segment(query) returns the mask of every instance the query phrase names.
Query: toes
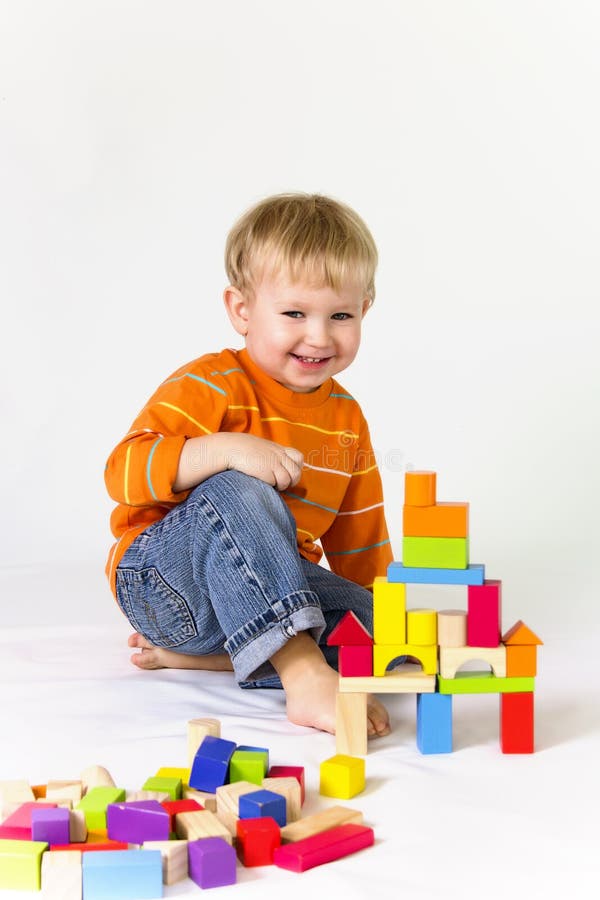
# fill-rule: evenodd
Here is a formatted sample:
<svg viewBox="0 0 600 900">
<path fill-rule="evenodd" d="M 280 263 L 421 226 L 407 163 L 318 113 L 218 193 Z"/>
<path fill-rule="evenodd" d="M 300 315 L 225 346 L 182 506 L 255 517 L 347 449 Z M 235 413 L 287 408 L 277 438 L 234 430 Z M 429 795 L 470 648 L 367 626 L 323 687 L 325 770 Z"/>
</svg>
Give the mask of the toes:
<svg viewBox="0 0 600 900">
<path fill-rule="evenodd" d="M 153 649 L 153 645 L 142 635 L 136 632 L 135 632 L 129 636 L 128 641 L 128 646 L 130 647 L 144 649 Z"/>
</svg>

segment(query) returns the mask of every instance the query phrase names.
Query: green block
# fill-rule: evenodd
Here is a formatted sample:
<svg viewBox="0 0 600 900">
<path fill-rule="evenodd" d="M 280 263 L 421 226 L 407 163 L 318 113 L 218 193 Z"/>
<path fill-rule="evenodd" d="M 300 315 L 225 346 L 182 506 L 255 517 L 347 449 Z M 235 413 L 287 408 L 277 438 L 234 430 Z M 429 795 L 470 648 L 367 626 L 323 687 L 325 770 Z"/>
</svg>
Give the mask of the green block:
<svg viewBox="0 0 600 900">
<path fill-rule="evenodd" d="M 41 863 L 42 855 L 49 845 L 45 842 L 35 841 L 6 840 L 2 839 L 0 843 L 0 890 L 9 889 L 39 891 L 41 887 Z"/>
<path fill-rule="evenodd" d="M 404 566 L 426 568 L 465 569 L 469 566 L 469 538 L 421 537 L 403 537 L 402 562 Z"/>
<path fill-rule="evenodd" d="M 535 679 L 531 677 L 513 677 L 501 678 L 497 677 L 490 672 L 480 672 L 464 671 L 457 673 L 455 678 L 446 679 L 438 675 L 438 692 L 442 694 L 471 694 L 494 693 L 510 693 L 533 692 Z"/>
<path fill-rule="evenodd" d="M 101 830 L 106 828 L 106 812 L 108 804 L 122 802 L 126 800 L 126 791 L 122 789 L 105 786 L 99 786 L 93 788 L 86 793 L 76 808 L 84 811 L 85 820 L 88 830 L 93 831 Z"/>
<path fill-rule="evenodd" d="M 180 778 L 174 777 L 154 776 L 147 779 L 141 790 L 163 792 L 168 793 L 171 800 L 177 800 L 182 798 L 182 782 Z"/>
<path fill-rule="evenodd" d="M 268 752 L 235 750 L 230 761 L 229 782 L 247 781 L 258 786 L 262 785 L 262 781 L 266 776 L 268 765 Z"/>
</svg>

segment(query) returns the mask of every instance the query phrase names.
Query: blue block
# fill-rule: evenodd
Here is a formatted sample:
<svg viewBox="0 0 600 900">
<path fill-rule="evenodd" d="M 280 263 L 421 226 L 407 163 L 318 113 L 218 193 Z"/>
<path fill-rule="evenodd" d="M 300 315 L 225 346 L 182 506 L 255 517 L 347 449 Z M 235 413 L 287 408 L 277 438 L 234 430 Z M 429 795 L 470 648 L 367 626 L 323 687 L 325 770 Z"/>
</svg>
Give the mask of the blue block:
<svg viewBox="0 0 600 900">
<path fill-rule="evenodd" d="M 189 785 L 195 789 L 211 793 L 215 793 L 217 787 L 224 785 L 227 779 L 229 764 L 236 747 L 236 743 L 208 735 L 204 738 L 195 756 L 190 776 Z"/>
<path fill-rule="evenodd" d="M 446 584 L 483 585 L 485 577 L 485 565 L 477 564 L 470 565 L 465 569 L 451 569 L 408 567 L 399 562 L 391 562 L 388 567 L 387 574 L 388 582 L 401 583 Z"/>
<path fill-rule="evenodd" d="M 239 796 L 239 818 L 244 819 L 266 817 L 272 817 L 281 828 L 287 824 L 286 801 L 284 797 L 267 790 L 260 790 Z"/>
<path fill-rule="evenodd" d="M 149 900 L 149 898 L 162 898 L 163 892 L 162 858 L 159 850 L 123 850 L 86 853 L 82 854 L 83 895 L 86 900 Z"/>
<path fill-rule="evenodd" d="M 429 754 L 448 753 L 452 752 L 452 696 L 435 693 L 417 695 L 417 747 L 422 754 Z"/>
</svg>

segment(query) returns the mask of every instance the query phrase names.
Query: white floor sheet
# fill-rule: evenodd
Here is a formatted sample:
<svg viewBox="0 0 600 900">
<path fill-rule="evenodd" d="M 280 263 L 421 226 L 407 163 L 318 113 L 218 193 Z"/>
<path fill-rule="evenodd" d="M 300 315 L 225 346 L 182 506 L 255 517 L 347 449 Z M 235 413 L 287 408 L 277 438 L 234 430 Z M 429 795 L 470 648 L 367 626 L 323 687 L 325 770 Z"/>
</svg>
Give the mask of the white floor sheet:
<svg viewBox="0 0 600 900">
<path fill-rule="evenodd" d="M 369 743 L 366 790 L 346 804 L 359 809 L 375 833 L 375 846 L 343 860 L 298 875 L 272 867 L 238 870 L 238 885 L 219 889 L 218 896 L 270 899 L 306 895 L 352 898 L 459 898 L 600 897 L 598 803 L 600 799 L 600 713 L 597 659 L 598 633 L 571 638 L 543 634 L 540 622 L 528 622 L 525 609 L 522 618 L 546 640 L 540 651 L 536 701 L 536 754 L 520 756 L 503 755 L 498 748 L 498 696 L 455 697 L 454 715 L 455 750 L 451 755 L 422 756 L 415 747 L 415 696 L 385 697 L 394 726 L 391 736 Z M 171 671 L 141 672 L 131 665 L 126 641 L 130 628 L 112 602 L 100 572 L 27 569 L 1 572 L 3 624 L 0 640 L 0 780 L 25 778 L 32 784 L 76 776 L 91 763 L 105 765 L 121 787 L 137 788 L 161 766 L 186 766 L 186 722 L 193 717 L 214 716 L 221 720 L 223 736 L 239 743 L 269 747 L 271 764 L 303 765 L 306 771 L 307 795 L 304 813 L 312 813 L 337 802 L 318 795 L 319 764 L 336 751 L 334 737 L 288 723 L 281 691 L 240 691 L 229 674 Z M 194 897 L 201 891 L 191 881 L 165 888 L 165 897 Z M 30 894 L 0 891 L 0 900 Z"/>
</svg>

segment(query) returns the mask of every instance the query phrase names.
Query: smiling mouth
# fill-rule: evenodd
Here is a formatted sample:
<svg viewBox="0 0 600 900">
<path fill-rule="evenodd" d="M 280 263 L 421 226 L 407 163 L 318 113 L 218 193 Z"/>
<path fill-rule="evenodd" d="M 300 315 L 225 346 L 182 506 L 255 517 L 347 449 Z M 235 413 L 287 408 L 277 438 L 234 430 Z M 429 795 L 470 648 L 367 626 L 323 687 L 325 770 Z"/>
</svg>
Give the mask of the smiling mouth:
<svg viewBox="0 0 600 900">
<path fill-rule="evenodd" d="M 325 361 L 329 359 L 329 357 L 311 357 L 301 356 L 292 353 L 291 355 L 296 359 L 302 362 L 307 363 L 317 364 Z"/>
</svg>

